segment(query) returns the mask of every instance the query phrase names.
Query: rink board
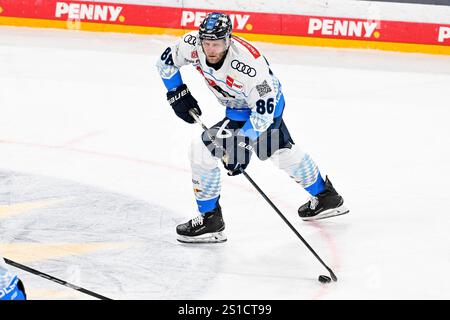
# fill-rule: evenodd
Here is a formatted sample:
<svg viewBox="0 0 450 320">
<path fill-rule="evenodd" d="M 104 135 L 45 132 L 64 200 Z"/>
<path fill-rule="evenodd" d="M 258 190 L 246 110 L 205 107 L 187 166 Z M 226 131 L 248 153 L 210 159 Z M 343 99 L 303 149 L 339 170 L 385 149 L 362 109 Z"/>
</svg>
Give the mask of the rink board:
<svg viewBox="0 0 450 320">
<path fill-rule="evenodd" d="M 235 33 L 250 40 L 284 44 L 337 47 L 377 49 L 395 51 L 440 54 L 450 54 L 450 24 L 351 18 L 254 12 L 225 10 L 231 15 Z M 209 10 L 205 9 L 97 2 L 82 1 L 65 1 L 49 0 L 44 2 L 3 0 L 0 3 L 0 25 L 54 28 L 89 31 L 119 32 L 145 34 L 159 34 L 180 35 L 187 31 L 196 29 Z"/>
</svg>

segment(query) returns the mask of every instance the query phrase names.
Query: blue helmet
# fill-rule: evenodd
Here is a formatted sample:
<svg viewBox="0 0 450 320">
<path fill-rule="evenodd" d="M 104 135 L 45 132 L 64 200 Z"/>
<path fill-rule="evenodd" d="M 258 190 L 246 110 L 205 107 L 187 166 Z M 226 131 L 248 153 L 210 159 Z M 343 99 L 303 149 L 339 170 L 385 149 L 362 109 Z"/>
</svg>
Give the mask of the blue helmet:
<svg viewBox="0 0 450 320">
<path fill-rule="evenodd" d="M 231 37 L 232 29 L 232 24 L 229 15 L 223 13 L 214 12 L 208 13 L 206 17 L 201 24 L 199 28 L 199 36 L 200 40 L 209 40 L 226 39 Z"/>
</svg>

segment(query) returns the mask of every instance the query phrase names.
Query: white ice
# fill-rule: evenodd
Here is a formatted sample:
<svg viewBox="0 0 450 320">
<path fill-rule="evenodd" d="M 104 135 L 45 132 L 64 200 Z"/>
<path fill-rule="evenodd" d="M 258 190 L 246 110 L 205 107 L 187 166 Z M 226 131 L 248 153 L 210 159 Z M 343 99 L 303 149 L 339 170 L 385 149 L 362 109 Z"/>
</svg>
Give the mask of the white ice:
<svg viewBox="0 0 450 320">
<path fill-rule="evenodd" d="M 190 140 L 202 133 L 199 126 L 186 124 L 177 118 L 166 101 L 164 86 L 154 66 L 155 60 L 174 37 L 0 27 L 0 211 L 0 250 L 9 258 L 114 299 L 450 299 L 450 199 L 448 190 L 450 154 L 450 56 L 259 44 L 283 86 L 286 102 L 284 118 L 295 142 L 317 162 L 323 175 L 328 175 L 350 210 L 350 214 L 316 222 L 301 222 L 296 209 L 308 199 L 308 194 L 271 163 L 252 159 L 248 172 L 316 251 L 338 276 L 338 282 L 322 286 L 317 280 L 319 274 L 329 274 L 243 176 L 229 177 L 223 173 L 222 204 L 228 239 L 227 243 L 210 245 L 186 245 L 175 241 L 175 225 L 197 216 L 187 154 Z M 10 266 L 23 279 L 30 299 L 92 299 L 86 295 Z M 224 111 L 192 66 L 182 70 L 183 77 L 202 108 L 204 123 L 211 125 L 223 118 Z M 20 204 L 48 200 L 47 205 L 11 213 Z"/>
</svg>

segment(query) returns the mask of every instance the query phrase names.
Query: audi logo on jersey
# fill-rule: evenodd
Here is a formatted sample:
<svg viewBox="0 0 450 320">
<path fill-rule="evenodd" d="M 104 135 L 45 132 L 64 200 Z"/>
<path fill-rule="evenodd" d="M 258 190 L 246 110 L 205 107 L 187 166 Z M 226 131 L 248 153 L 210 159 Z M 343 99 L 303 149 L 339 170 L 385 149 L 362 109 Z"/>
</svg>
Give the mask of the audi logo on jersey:
<svg viewBox="0 0 450 320">
<path fill-rule="evenodd" d="M 256 75 L 256 70 L 253 68 L 237 60 L 233 60 L 231 63 L 231 67 L 236 70 L 245 74 L 251 77 L 255 77 Z"/>
<path fill-rule="evenodd" d="M 194 46 L 196 45 L 196 40 L 198 39 L 194 36 L 189 34 L 188 35 L 184 37 L 184 42 Z"/>
</svg>

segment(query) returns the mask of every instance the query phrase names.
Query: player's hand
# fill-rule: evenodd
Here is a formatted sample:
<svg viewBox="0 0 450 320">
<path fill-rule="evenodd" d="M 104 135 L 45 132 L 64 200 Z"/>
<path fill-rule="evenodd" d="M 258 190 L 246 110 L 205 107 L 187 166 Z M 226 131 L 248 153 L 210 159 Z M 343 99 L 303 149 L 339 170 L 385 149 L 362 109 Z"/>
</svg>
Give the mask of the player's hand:
<svg viewBox="0 0 450 320">
<path fill-rule="evenodd" d="M 244 171 L 250 162 L 253 149 L 249 138 L 241 135 L 233 135 L 232 137 L 225 139 L 226 156 L 222 157 L 222 162 L 226 170 L 228 170 L 228 176 L 234 176 L 240 174 Z"/>
<path fill-rule="evenodd" d="M 194 123 L 195 121 L 193 117 L 189 113 L 189 109 L 195 109 L 198 115 L 201 115 L 202 113 L 195 98 L 191 94 L 185 83 L 173 91 L 169 91 L 167 94 L 167 99 L 169 103 L 172 107 L 177 116 L 189 123 Z"/>
</svg>

